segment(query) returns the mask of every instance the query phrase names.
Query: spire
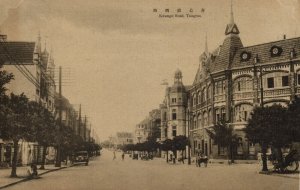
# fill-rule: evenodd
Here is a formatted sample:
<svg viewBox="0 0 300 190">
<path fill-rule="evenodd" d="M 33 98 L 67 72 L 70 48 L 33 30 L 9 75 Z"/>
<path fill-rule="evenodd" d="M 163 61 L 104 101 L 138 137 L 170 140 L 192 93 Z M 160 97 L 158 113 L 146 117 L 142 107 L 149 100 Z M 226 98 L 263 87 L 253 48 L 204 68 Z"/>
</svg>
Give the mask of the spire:
<svg viewBox="0 0 300 190">
<path fill-rule="evenodd" d="M 38 35 L 37 42 L 36 46 L 35 53 L 39 53 L 40 55 L 41 51 L 41 35 L 39 30 Z"/>
<path fill-rule="evenodd" d="M 237 26 L 234 21 L 233 10 L 233 3 L 232 1 L 234 0 L 231 0 L 231 7 L 230 16 L 230 20 L 229 25 L 228 23 L 225 31 L 225 35 L 234 34 L 239 34 L 239 30 Z"/>
<path fill-rule="evenodd" d="M 233 11 L 233 1 L 231 0 L 231 11 L 230 20 L 230 24 L 234 24 L 234 20 Z"/>
<path fill-rule="evenodd" d="M 205 53 L 208 57 L 208 50 L 207 37 L 207 33 L 206 31 L 205 42 Z"/>
<path fill-rule="evenodd" d="M 44 48 L 44 52 L 47 52 L 47 40 L 45 39 L 44 45 L 45 43 Z"/>
</svg>

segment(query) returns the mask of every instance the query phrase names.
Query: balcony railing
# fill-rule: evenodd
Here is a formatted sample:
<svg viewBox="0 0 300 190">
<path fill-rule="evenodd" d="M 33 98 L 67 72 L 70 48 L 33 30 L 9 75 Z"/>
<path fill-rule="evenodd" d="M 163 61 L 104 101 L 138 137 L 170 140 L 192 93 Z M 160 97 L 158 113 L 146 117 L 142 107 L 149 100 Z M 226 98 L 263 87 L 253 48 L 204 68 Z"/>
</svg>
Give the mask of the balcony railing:
<svg viewBox="0 0 300 190">
<path fill-rule="evenodd" d="M 234 92 L 233 97 L 233 99 L 246 99 L 253 98 L 254 94 L 253 93 L 255 92 L 251 91 L 252 92 L 247 91 L 249 92 Z"/>
<path fill-rule="evenodd" d="M 225 94 L 216 94 L 218 95 L 214 95 L 214 97 L 215 99 L 214 98 L 215 102 L 221 101 L 225 101 Z"/>
<path fill-rule="evenodd" d="M 282 88 L 284 89 L 280 88 L 282 89 L 270 89 L 264 90 L 264 97 L 274 97 L 281 96 L 290 95 L 291 93 L 291 89 L 289 88 Z"/>
</svg>

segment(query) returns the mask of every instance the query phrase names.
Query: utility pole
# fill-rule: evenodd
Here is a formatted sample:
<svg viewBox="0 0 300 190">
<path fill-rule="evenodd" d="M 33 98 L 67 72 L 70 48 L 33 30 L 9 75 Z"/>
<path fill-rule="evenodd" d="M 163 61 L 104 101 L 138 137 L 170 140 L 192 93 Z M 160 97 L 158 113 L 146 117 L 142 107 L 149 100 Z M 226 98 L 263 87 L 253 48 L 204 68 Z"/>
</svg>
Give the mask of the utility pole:
<svg viewBox="0 0 300 190">
<path fill-rule="evenodd" d="M 91 133 L 92 127 L 91 129 L 91 125 L 90 123 L 89 136 L 89 140 L 87 141 L 91 142 Z"/>
<path fill-rule="evenodd" d="M 84 141 L 86 142 L 86 134 L 87 122 L 87 118 L 85 114 L 84 128 L 84 135 L 83 133 L 84 137 Z"/>
<path fill-rule="evenodd" d="M 59 70 L 59 118 L 58 135 L 58 142 L 57 149 L 56 160 L 55 167 L 61 167 L 61 139 L 62 123 L 62 69 L 60 65 Z"/>
<path fill-rule="evenodd" d="M 80 103 L 79 110 L 78 123 L 78 135 L 81 136 L 81 105 Z"/>
<path fill-rule="evenodd" d="M 188 148 L 188 165 L 191 165 L 191 152 L 190 137 L 190 113 L 188 109 L 188 117 L 187 115 L 188 119 L 188 124 L 187 122 L 188 126 L 188 143 L 189 141 Z"/>
<path fill-rule="evenodd" d="M 263 96 L 263 86 L 262 71 L 262 66 L 260 66 L 260 94 L 261 98 L 260 96 L 261 102 L 261 107 L 264 107 Z"/>
</svg>

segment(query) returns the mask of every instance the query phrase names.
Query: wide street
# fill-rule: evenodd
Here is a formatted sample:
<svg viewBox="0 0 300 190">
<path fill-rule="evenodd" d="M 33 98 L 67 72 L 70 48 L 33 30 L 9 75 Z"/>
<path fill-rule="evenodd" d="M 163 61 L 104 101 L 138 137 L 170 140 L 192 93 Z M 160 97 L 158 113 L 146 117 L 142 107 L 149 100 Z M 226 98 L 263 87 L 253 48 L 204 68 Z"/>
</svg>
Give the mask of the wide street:
<svg viewBox="0 0 300 190">
<path fill-rule="evenodd" d="M 174 165 L 165 163 L 163 159 L 157 159 L 152 161 L 132 160 L 126 155 L 125 160 L 122 162 L 120 153 L 117 154 L 117 159 L 112 161 L 113 153 L 104 149 L 101 156 L 90 162 L 89 166 L 76 166 L 43 175 L 41 179 L 34 180 L 18 184 L 6 189 L 17 190 L 23 189 L 38 190 L 84 190 L 88 189 L 107 190 L 151 190 L 155 189 L 174 190 L 188 190 L 195 189 L 216 190 L 220 189 L 255 190 L 272 189 L 299 190 L 299 180 L 290 178 L 258 174 L 258 165 L 254 164 L 238 164 L 229 166 L 222 164 L 212 164 L 205 168 L 198 168 L 193 165 L 190 166 L 179 164 Z"/>
</svg>

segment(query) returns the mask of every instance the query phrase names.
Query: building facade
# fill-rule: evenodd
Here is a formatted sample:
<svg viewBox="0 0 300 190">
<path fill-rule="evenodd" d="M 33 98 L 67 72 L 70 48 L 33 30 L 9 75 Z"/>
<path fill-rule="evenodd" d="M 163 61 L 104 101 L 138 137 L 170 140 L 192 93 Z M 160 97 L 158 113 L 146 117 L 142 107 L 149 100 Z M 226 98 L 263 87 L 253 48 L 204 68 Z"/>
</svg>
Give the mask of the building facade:
<svg viewBox="0 0 300 190">
<path fill-rule="evenodd" d="M 222 119 L 228 121 L 230 125 L 234 126 L 235 132 L 238 136 L 238 145 L 235 151 L 235 155 L 237 159 L 249 159 L 256 158 L 255 156 L 259 150 L 259 147 L 246 139 L 242 130 L 246 125 L 252 111 L 255 106 L 270 106 L 273 104 L 279 104 L 286 106 L 293 100 L 295 96 L 300 94 L 300 38 L 284 39 L 277 41 L 251 46 L 244 46 L 239 36 L 239 30 L 237 24 L 234 22 L 233 13 L 231 10 L 230 22 L 226 26 L 223 44 L 218 47 L 213 51 L 209 53 L 206 41 L 205 51 L 201 54 L 199 67 L 192 86 L 188 91 L 189 95 L 188 109 L 189 125 L 189 130 L 192 149 L 192 155 L 200 151 L 211 157 L 218 158 L 226 157 L 226 148 L 216 146 L 205 131 Z"/>
<path fill-rule="evenodd" d="M 14 79 L 10 83 L 6 85 L 7 90 L 7 94 L 13 93 L 19 95 L 23 93 L 28 97 L 30 101 L 35 101 L 41 104 L 51 112 L 54 113 L 55 109 L 54 104 L 55 84 L 54 77 L 54 72 L 55 66 L 53 58 L 46 48 L 42 52 L 41 43 L 41 38 L 39 34 L 37 42 L 19 42 L 7 41 L 7 35 L 0 35 L 0 59 L 3 64 L 3 69 L 14 75 Z M 18 163 L 24 165 L 41 160 L 42 151 L 36 142 L 28 142 L 20 140 L 19 144 Z M 10 142 L 5 142 L 1 141 L 0 154 L 1 155 L 0 160 L 3 163 L 11 163 L 13 149 Z"/>
<path fill-rule="evenodd" d="M 178 68 L 174 75 L 174 82 L 172 86 L 166 88 L 165 98 L 163 102 L 160 106 L 161 112 L 161 140 L 163 141 L 167 139 L 173 139 L 173 137 L 181 135 L 187 135 L 187 130 L 186 126 L 187 122 L 186 114 L 187 108 L 187 100 L 188 94 L 187 87 L 183 85 L 182 78 L 183 78 L 182 73 Z"/>
</svg>

